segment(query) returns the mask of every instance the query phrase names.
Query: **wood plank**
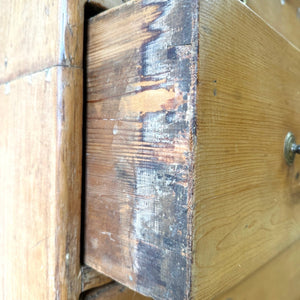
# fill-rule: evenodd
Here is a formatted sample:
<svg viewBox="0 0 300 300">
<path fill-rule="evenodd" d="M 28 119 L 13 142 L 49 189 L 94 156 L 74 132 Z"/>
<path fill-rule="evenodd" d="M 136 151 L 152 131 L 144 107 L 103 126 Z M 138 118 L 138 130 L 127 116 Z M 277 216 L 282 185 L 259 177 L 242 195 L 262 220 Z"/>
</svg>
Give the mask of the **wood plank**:
<svg viewBox="0 0 300 300">
<path fill-rule="evenodd" d="M 0 203 L 2 208 L 0 214 L 0 299 L 77 299 L 81 291 L 80 264 L 81 183 L 82 147 L 82 65 L 84 1 L 49 1 L 5 0 L 0 2 L 0 92 L 1 96 L 0 111 L 1 138 L 0 143 L 0 186 L 1 192 Z"/>
<path fill-rule="evenodd" d="M 111 11 L 107 11 L 90 20 L 88 31 L 88 68 L 87 145 L 85 250 L 84 263 L 109 276 L 129 287 L 147 295 L 160 298 L 183 299 L 189 290 L 189 270 L 191 255 L 190 243 L 191 231 L 188 210 L 190 171 L 191 164 L 190 149 L 190 140 L 193 122 L 192 114 L 187 114 L 187 107 L 191 107 L 194 99 L 196 74 L 194 66 L 196 62 L 196 40 L 193 35 L 197 33 L 196 21 L 197 1 L 189 1 L 185 2 L 172 0 L 167 2 L 148 1 L 146 5 L 143 1 L 129 2 Z"/>
<path fill-rule="evenodd" d="M 84 292 L 91 289 L 105 285 L 112 282 L 113 281 L 111 278 L 107 277 L 106 276 L 87 266 L 83 265 L 81 268 L 81 291 Z"/>
<path fill-rule="evenodd" d="M 300 109 L 300 51 L 281 36 L 245 5 L 236 0 L 216 1 L 200 0 L 200 10 L 197 1 L 172 0 L 158 3 L 153 0 L 131 2 L 93 18 L 89 23 L 88 68 L 87 172 L 86 191 L 85 263 L 137 291 L 157 299 L 210 299 L 231 288 L 280 253 L 300 237 L 300 220 L 299 191 L 300 158 L 289 168 L 283 158 L 283 145 L 285 136 L 290 130 L 300 139 L 299 119 Z"/>
<path fill-rule="evenodd" d="M 0 123 L 1 132 L 0 147 L 0 186 L 1 192 L 0 203 L 1 207 L 0 216 L 0 298 L 6 299 L 75 299 L 80 293 L 79 239 L 80 235 L 81 154 L 82 116 L 82 69 L 54 67 L 41 72 L 0 85 L 0 110 L 1 114 Z"/>
<path fill-rule="evenodd" d="M 283 1 L 265 0 L 247 0 L 247 5 L 260 16 L 270 25 L 291 42 L 300 49 L 300 0 L 287 0 Z M 284 4 L 281 3 L 284 2 Z"/>
<path fill-rule="evenodd" d="M 54 65 L 73 66 L 82 67 L 83 39 L 83 22 L 84 12 L 83 8 L 84 0 L 79 0 L 73 1 L 69 0 L 55 1 L 45 0 L 41 1 L 27 0 L 2 0 L 0 3 L 0 18 L 1 22 L 0 31 L 0 42 L 1 46 L 0 57 L 0 83 L 7 82 L 25 74 L 29 74 L 46 69 Z"/>
<path fill-rule="evenodd" d="M 225 300 L 232 299 L 249 300 L 256 299 L 275 300 L 273 299 L 282 300 L 288 299 L 293 300 L 300 299 L 300 291 L 299 287 L 300 275 L 300 268 L 298 267 L 300 264 L 300 241 L 298 240 L 286 250 L 273 259 L 264 266 L 231 290 L 216 298 L 216 300 Z"/>
<path fill-rule="evenodd" d="M 107 286 L 96 289 L 85 294 L 83 298 L 85 300 L 144 300 L 151 299 L 135 292 L 117 283 L 111 283 L 113 284 L 108 284 Z"/>
<path fill-rule="evenodd" d="M 287 167 L 283 155 L 283 142 L 287 132 L 292 131 L 300 141 L 299 117 L 300 113 L 300 52 L 268 26 L 245 6 L 238 1 L 226 1 L 219 2 L 200 1 L 200 39 L 198 105 L 198 114 L 195 192 L 194 236 L 193 294 L 195 299 L 208 299 L 233 286 L 277 255 L 300 237 L 300 191 L 299 187 L 300 157 L 296 158 L 293 166 Z M 295 264 L 295 272 L 299 270 L 300 266 Z"/>
</svg>

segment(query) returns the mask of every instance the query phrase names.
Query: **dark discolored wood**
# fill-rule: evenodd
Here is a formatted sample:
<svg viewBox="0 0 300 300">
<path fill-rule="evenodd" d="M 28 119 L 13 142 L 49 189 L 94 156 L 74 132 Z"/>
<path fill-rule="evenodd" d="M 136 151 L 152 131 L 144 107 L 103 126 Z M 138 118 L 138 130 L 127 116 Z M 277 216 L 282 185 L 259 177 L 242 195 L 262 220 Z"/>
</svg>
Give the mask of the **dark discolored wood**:
<svg viewBox="0 0 300 300">
<path fill-rule="evenodd" d="M 91 289 L 105 285 L 114 281 L 110 278 L 85 265 L 84 264 L 81 268 L 81 291 L 84 292 Z"/>
<path fill-rule="evenodd" d="M 142 293 L 162 298 L 184 299 L 189 291 L 191 248 L 191 198 L 192 164 L 191 149 L 193 142 L 194 121 L 192 112 L 195 99 L 197 35 L 197 1 L 180 2 L 134 1 L 112 11 L 108 11 L 90 20 L 88 31 L 88 63 L 87 84 L 88 92 L 87 143 L 86 158 L 87 162 L 86 185 L 85 263 Z"/>
</svg>

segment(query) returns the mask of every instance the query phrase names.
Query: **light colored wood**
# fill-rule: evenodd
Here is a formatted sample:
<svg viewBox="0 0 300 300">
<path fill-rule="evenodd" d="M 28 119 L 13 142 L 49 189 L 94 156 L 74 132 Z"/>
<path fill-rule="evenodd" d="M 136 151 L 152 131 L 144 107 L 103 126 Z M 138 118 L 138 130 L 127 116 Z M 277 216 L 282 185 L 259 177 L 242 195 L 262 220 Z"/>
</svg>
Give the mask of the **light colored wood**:
<svg viewBox="0 0 300 300">
<path fill-rule="evenodd" d="M 300 270 L 298 266 L 300 265 L 300 241 L 298 240 L 291 246 L 269 262 L 260 269 L 259 269 L 253 274 L 238 285 L 214 300 L 226 300 L 230 299 L 249 300 L 255 299 L 274 300 L 295 300 L 300 299 L 300 291 L 299 287 L 300 275 Z"/>
<path fill-rule="evenodd" d="M 81 291 L 84 292 L 91 289 L 102 286 L 106 284 L 111 283 L 113 280 L 111 278 L 107 277 L 106 276 L 87 266 L 83 265 L 81 268 Z"/>
<path fill-rule="evenodd" d="M 82 298 L 85 300 L 148 300 L 152 299 L 147 297 L 146 297 L 131 290 L 117 283 L 113 283 L 108 285 L 89 292 Z"/>
<path fill-rule="evenodd" d="M 283 1 L 265 0 L 247 0 L 247 5 L 267 22 L 271 26 L 300 49 L 300 0 L 285 0 L 283 5 L 281 2 Z"/>
<path fill-rule="evenodd" d="M 1 47 L 0 56 L 0 83 L 4 83 L 26 74 L 31 74 L 38 71 L 44 70 L 55 65 L 82 67 L 83 38 L 83 16 L 84 18 L 83 0 L 66 0 L 58 1 L 42 0 L 44 1 L 24 0 L 20 1 L 16 0 L 2 0 L 0 3 L 0 18 L 1 22 L 0 31 L 0 43 Z"/>
<path fill-rule="evenodd" d="M 0 299 L 78 299 L 81 289 L 80 266 L 79 262 L 80 250 L 81 197 L 82 91 L 83 1 L 14 1 L 0 2 L 0 93 L 1 97 L 0 106 L 0 187 L 1 191 L 0 232 Z"/>
<path fill-rule="evenodd" d="M 80 230 L 80 209 L 81 157 L 81 138 L 82 108 L 81 104 L 82 82 L 82 70 L 57 67 L 53 68 L 0 85 L 1 100 L 0 105 L 1 116 L 0 121 L 1 132 L 0 147 L 1 208 L 0 215 L 1 228 L 0 243 L 0 283 L 1 299 L 74 299 L 80 292 L 79 244 Z"/>
<path fill-rule="evenodd" d="M 208 299 L 235 285 L 281 252 L 298 239 L 300 235 L 300 158 L 296 157 L 294 165 L 288 168 L 283 157 L 283 142 L 287 132 L 292 131 L 300 141 L 300 52 L 242 4 L 238 1 L 227 0 L 222 2 L 200 1 L 200 41 L 197 106 L 197 140 L 195 185 L 194 236 L 193 242 L 194 250 L 192 287 L 194 299 Z M 299 272 L 299 265 L 295 264 L 293 272 Z"/>
</svg>

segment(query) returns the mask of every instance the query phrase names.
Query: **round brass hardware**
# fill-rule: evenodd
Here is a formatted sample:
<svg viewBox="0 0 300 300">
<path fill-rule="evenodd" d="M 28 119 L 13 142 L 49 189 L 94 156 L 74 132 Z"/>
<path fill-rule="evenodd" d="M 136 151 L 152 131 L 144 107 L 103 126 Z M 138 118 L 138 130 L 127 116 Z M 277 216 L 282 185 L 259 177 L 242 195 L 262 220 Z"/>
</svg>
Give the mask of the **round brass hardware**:
<svg viewBox="0 0 300 300">
<path fill-rule="evenodd" d="M 296 144 L 296 140 L 294 135 L 292 132 L 288 132 L 288 133 L 285 138 L 284 147 L 284 156 L 287 164 L 290 165 L 293 163 L 295 156 L 296 153 L 300 154 L 300 145 L 298 145 Z"/>
</svg>

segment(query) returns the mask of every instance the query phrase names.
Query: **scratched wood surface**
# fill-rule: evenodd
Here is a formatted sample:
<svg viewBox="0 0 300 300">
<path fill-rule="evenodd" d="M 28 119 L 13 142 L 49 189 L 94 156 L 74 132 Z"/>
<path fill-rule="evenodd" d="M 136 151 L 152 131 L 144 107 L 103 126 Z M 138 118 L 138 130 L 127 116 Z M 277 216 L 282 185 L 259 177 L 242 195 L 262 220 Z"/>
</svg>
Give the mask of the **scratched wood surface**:
<svg viewBox="0 0 300 300">
<path fill-rule="evenodd" d="M 0 299 L 77 299 L 81 290 L 80 269 L 79 265 L 81 175 L 82 103 L 82 78 L 83 4 L 79 1 L 13 1 L 0 2 L 0 128 L 0 187 L 1 191 L 0 202 Z"/>
<path fill-rule="evenodd" d="M 271 26 L 281 34 L 287 39 L 300 49 L 300 0 L 284 0 L 280 1 L 268 0 L 246 0 L 247 6 L 248 6 L 267 22 Z"/>
<path fill-rule="evenodd" d="M 78 69 L 65 69 L 58 66 L 0 85 L 1 100 L 0 105 L 1 118 L 0 163 L 1 192 L 0 233 L 0 284 L 1 298 L 6 299 L 61 299 L 74 298 L 80 291 L 80 283 L 77 278 L 80 273 L 79 264 L 80 208 L 80 180 L 81 168 L 80 150 L 82 110 L 80 104 L 80 97 L 82 89 L 81 79 L 82 71 Z M 79 106 L 72 106 L 74 100 Z"/>
<path fill-rule="evenodd" d="M 300 159 L 291 167 L 286 166 L 282 153 L 284 137 L 290 130 L 300 137 L 299 121 L 300 105 L 300 55 L 298 50 L 240 1 L 230 0 L 220 2 L 200 1 L 200 15 L 198 24 L 197 1 L 181 2 L 175 0 L 164 3 L 135 1 L 94 18 L 89 22 L 88 64 L 87 174 L 86 189 L 87 190 L 84 262 L 134 289 L 158 299 L 210 299 L 231 288 L 276 256 L 300 237 L 299 177 Z M 199 38 L 199 58 L 197 50 Z"/>
<path fill-rule="evenodd" d="M 283 157 L 283 142 L 287 132 L 292 131 L 300 139 L 300 51 L 274 31 L 260 18 L 238 1 L 227 0 L 222 2 L 200 1 L 200 39 L 197 108 L 197 147 L 195 161 L 195 184 L 193 281 L 192 279 L 193 295 L 195 299 L 208 299 L 233 286 L 256 270 L 300 238 L 300 160 L 298 156 L 293 165 L 288 168 Z M 298 272 L 300 267 L 295 256 L 294 272 Z"/>
<path fill-rule="evenodd" d="M 300 290 L 299 286 L 300 276 L 300 268 L 298 267 L 300 264 L 300 241 L 295 242 L 295 243 L 282 253 L 281 253 L 238 285 L 214 300 L 226 300 L 230 299 L 235 300 L 254 300 L 252 299 L 277 300 L 296 300 L 300 299 Z"/>
<path fill-rule="evenodd" d="M 164 299 L 184 299 L 189 291 L 189 282 L 191 251 L 191 213 L 190 204 L 192 159 L 190 153 L 193 125 L 193 102 L 195 98 L 196 65 L 197 1 L 171 1 L 166 2 L 148 1 L 136 1 L 125 4 L 118 9 L 105 12 L 90 20 L 88 29 L 87 74 L 87 96 L 86 203 L 85 246 L 84 263 L 112 277 L 118 281 L 142 293 Z"/>
</svg>

